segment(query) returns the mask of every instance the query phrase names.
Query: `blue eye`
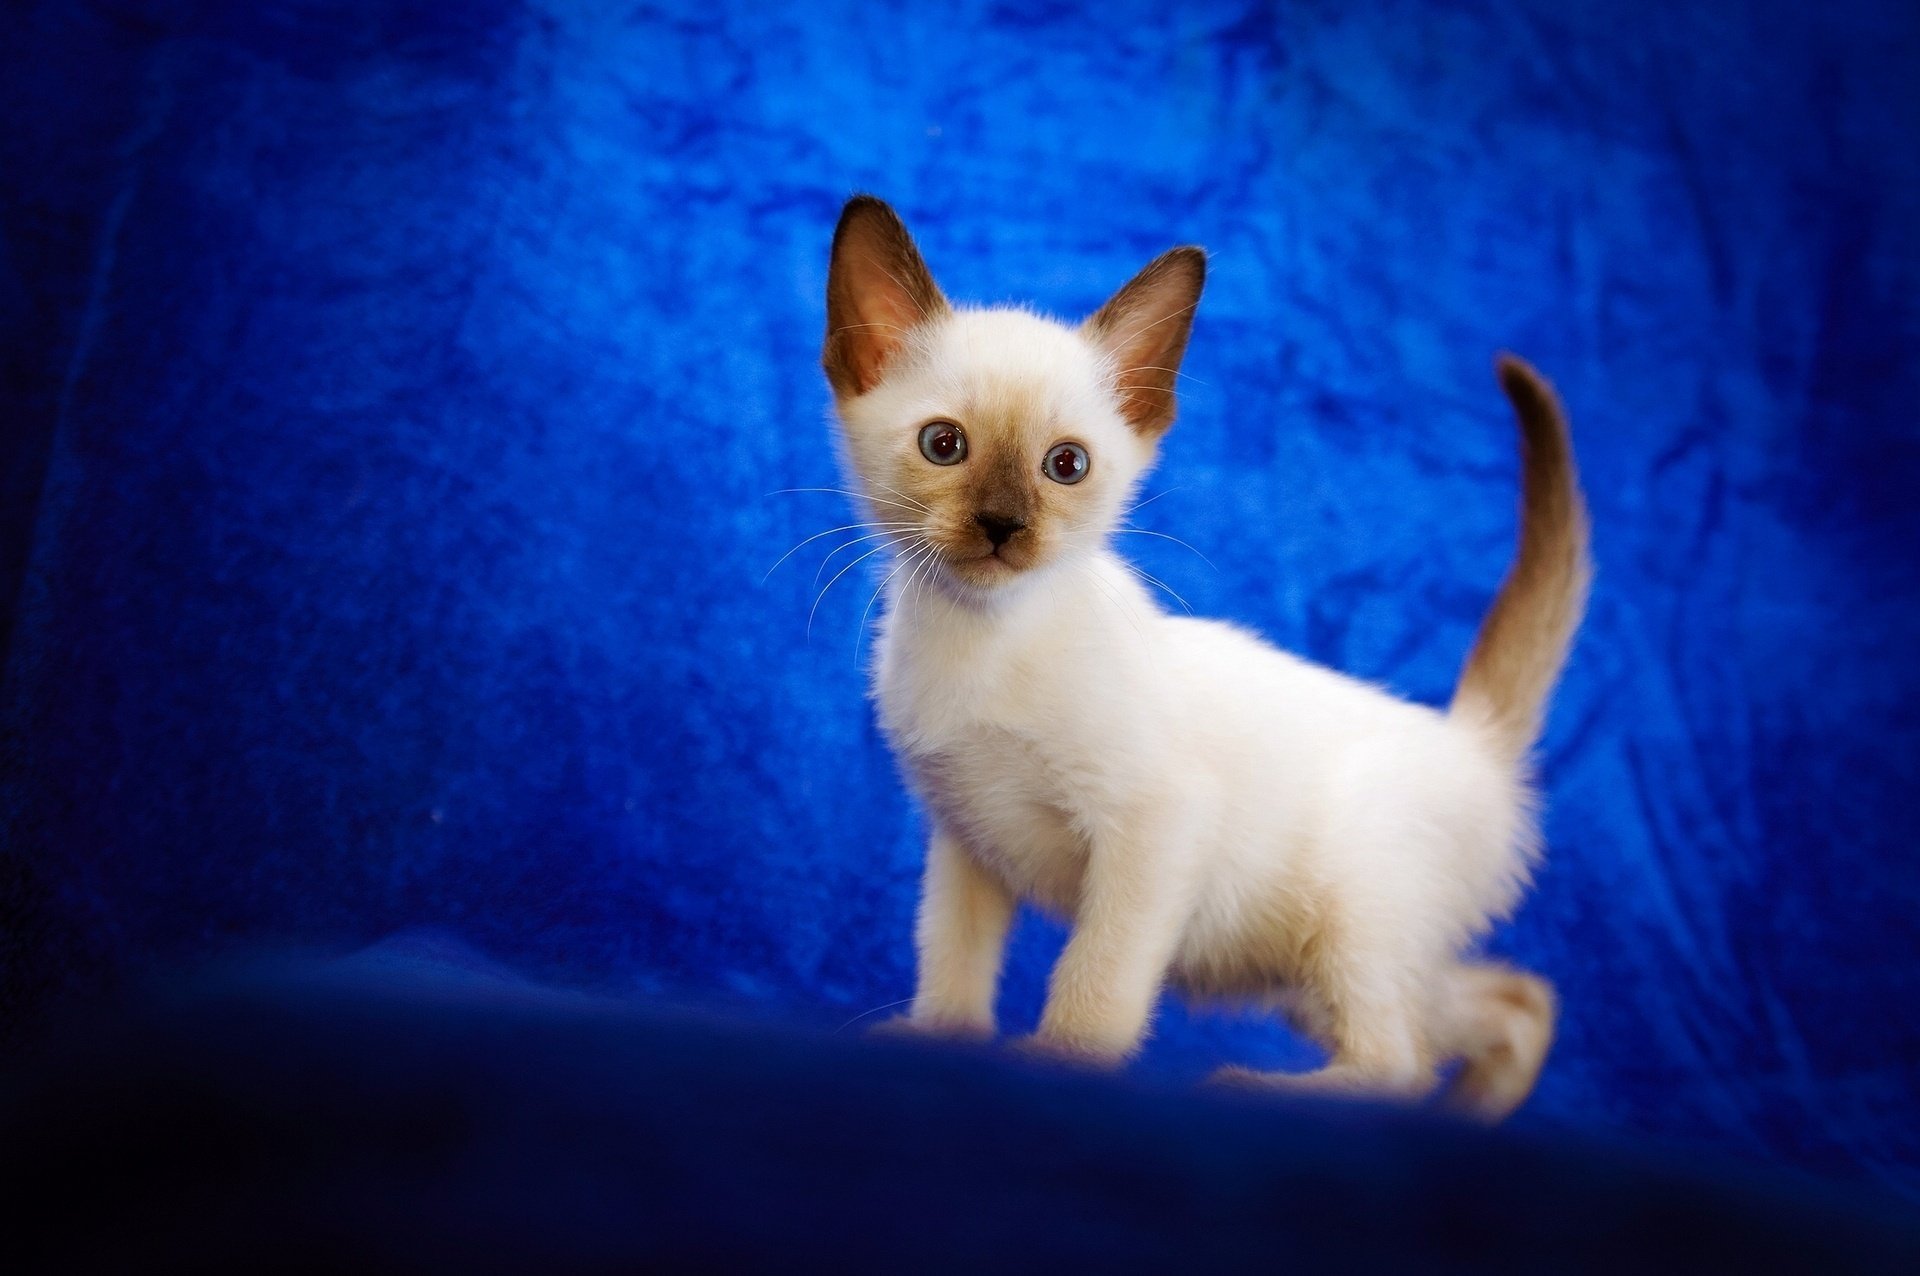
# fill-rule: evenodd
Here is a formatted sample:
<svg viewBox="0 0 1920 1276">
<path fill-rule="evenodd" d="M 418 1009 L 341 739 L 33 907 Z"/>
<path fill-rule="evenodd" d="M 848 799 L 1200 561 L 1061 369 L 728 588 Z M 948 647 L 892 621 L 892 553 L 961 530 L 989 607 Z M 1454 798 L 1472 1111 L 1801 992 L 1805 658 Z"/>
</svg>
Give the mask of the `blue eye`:
<svg viewBox="0 0 1920 1276">
<path fill-rule="evenodd" d="M 1076 443 L 1062 443 L 1055 446 L 1047 455 L 1043 463 L 1043 470 L 1053 481 L 1070 485 L 1080 482 L 1087 474 L 1090 462 L 1086 450 Z"/>
<path fill-rule="evenodd" d="M 919 435 L 919 444 L 922 454 L 931 462 L 937 465 L 947 466 L 956 464 L 966 459 L 967 447 L 965 435 L 958 425 L 949 421 L 934 421 L 924 426 Z"/>
</svg>

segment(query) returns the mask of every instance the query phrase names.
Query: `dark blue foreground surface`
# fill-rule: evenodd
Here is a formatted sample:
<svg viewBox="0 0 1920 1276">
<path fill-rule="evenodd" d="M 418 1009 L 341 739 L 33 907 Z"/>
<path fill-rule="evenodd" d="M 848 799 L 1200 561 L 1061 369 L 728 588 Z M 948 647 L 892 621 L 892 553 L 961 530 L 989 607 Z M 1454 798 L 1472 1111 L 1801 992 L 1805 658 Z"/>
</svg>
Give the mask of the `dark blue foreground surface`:
<svg viewBox="0 0 1920 1276">
<path fill-rule="evenodd" d="M 0 1077 L 0 1188 L 13 1219 L 0 1243 L 11 1270 L 150 1270 L 647 1270 L 725 1267 L 779 1271 L 1260 1270 L 1371 1272 L 1912 1271 L 1920 1261 L 1920 1230 L 1873 1195 L 1851 1200 L 1827 1187 L 1578 1142 L 1514 1138 L 1381 1111 L 1293 1108 L 1031 1071 L 979 1055 L 789 1031 L 540 989 L 435 957 L 391 951 L 336 965 L 257 970 L 184 989 L 109 1027 L 76 1033 L 24 1077 Z"/>
<path fill-rule="evenodd" d="M 921 833 L 864 704 L 855 641 L 877 558 L 852 571 L 824 599 L 808 639 L 809 579 L 836 536 L 762 580 L 789 546 L 845 522 L 817 365 L 827 236 L 843 198 L 868 188 L 895 202 L 954 298 L 1089 311 L 1153 253 L 1190 240 L 1212 249 L 1178 422 L 1126 550 L 1198 610 L 1258 627 L 1279 643 L 1430 702 L 1445 696 L 1509 555 L 1515 487 L 1511 429 L 1489 371 L 1511 346 L 1560 382 L 1591 492 L 1600 577 L 1541 756 L 1551 852 L 1534 897 L 1495 947 L 1556 981 L 1566 1010 L 1560 1040 L 1521 1128 L 1659 1137 L 1920 1193 L 1920 12 L 1909 0 L 1057 5 L 102 0 L 13 4 L 0 19 L 0 1041 L 18 1042 L 59 999 L 264 942 L 347 952 L 408 927 L 457 935 L 515 971 L 617 995 L 724 1000 L 826 1028 L 906 996 Z M 1305 1065 L 1310 1049 L 1275 1025 L 1166 1008 L 1142 1080 L 1194 1079 L 1220 1062 Z M 639 1122 L 668 1074 L 639 1067 L 663 1027 L 580 1048 L 595 1092 Z M 1058 941 L 1052 925 L 1023 923 L 1006 980 L 1007 1026 L 1030 1027 Z M 862 1206 L 861 1224 L 903 1234 L 937 1181 L 889 1168 L 893 1213 Z M 957 1061 L 926 1066 L 973 1099 L 923 1118 L 958 1133 L 993 1107 Z M 1008 1117 L 969 1156 L 1027 1166 L 1040 1130 Z M 1428 1154 L 1370 1132 L 1376 1201 Z M 584 1167 L 539 1208 L 617 1214 Z M 1162 1179 L 1118 1180 L 1087 1217 L 1122 1220 Z M 531 1054 L 497 1079 L 510 1108 L 543 1091 Z M 872 1120 L 910 1123 L 916 1082 L 888 1080 Z M 856 1119 L 779 1128 L 831 1152 Z M 705 1174 L 757 1173 L 747 1150 L 721 1145 Z M 686 1079 L 718 1036 L 651 1064 Z"/>
</svg>

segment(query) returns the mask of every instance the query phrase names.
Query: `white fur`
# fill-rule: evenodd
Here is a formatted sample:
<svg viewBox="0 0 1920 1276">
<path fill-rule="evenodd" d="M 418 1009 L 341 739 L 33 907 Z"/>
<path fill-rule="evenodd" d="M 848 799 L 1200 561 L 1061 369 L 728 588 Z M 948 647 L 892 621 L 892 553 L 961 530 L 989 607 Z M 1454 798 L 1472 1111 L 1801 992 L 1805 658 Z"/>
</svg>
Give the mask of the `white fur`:
<svg viewBox="0 0 1920 1276">
<path fill-rule="evenodd" d="M 1332 1066 L 1301 1084 L 1422 1094 L 1441 1060 L 1466 1048 L 1457 1001 L 1479 971 L 1461 953 L 1518 900 L 1537 845 L 1527 785 L 1510 760 L 1471 724 L 1294 657 L 1226 624 L 1167 615 L 1107 543 L 1155 449 L 1119 414 L 1110 358 L 1081 332 L 1018 310 L 959 310 L 916 326 L 881 384 L 840 404 L 847 462 L 884 519 L 921 519 L 930 534 L 949 514 L 912 497 L 919 425 L 930 418 L 1005 420 L 999 441 L 1040 455 L 1061 436 L 1083 441 L 1094 461 L 1086 481 L 1050 499 L 1068 501 L 1035 565 L 988 586 L 960 578 L 939 554 L 922 553 L 891 578 L 873 673 L 880 719 L 934 825 L 918 934 L 922 966 L 909 1027 L 990 1035 L 1000 954 L 1015 899 L 1025 898 L 1071 922 L 1073 933 L 1054 972 L 1035 1047 L 1098 1061 L 1118 1061 L 1137 1049 L 1165 983 L 1204 997 L 1242 997 L 1284 1008 L 1331 1047 Z"/>
</svg>

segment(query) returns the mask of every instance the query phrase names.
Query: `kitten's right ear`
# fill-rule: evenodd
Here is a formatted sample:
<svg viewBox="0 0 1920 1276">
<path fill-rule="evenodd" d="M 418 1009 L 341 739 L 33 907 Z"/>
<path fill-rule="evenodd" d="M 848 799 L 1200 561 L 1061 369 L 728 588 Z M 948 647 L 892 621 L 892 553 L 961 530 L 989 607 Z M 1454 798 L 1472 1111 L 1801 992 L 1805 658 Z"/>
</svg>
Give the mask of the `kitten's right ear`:
<svg viewBox="0 0 1920 1276">
<path fill-rule="evenodd" d="M 889 361 L 897 354 L 912 326 L 947 314 L 950 309 L 898 215 L 884 202 L 871 196 L 857 195 L 845 205 L 834 236 L 827 288 L 827 329 L 821 362 L 836 395 L 845 399 L 865 393 L 878 384 Z"/>
</svg>

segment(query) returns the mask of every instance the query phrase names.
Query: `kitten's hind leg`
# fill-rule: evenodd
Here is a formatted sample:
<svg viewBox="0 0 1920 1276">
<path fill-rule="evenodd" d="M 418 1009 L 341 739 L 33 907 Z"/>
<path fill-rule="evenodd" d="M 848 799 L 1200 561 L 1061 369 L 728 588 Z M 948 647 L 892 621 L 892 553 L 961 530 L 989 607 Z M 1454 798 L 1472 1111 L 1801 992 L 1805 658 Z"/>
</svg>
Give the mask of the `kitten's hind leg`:
<svg viewBox="0 0 1920 1276">
<path fill-rule="evenodd" d="M 1463 962 L 1451 972 L 1441 987 L 1433 1033 L 1444 1055 L 1462 1058 L 1462 1067 L 1441 1097 L 1442 1106 L 1492 1124 L 1505 1118 L 1527 1098 L 1536 1083 L 1553 1038 L 1557 1004 L 1551 984 L 1535 975 L 1493 963 Z"/>
<path fill-rule="evenodd" d="M 1430 1093 L 1438 1078 L 1416 1001 L 1392 980 L 1353 973 L 1335 982 L 1338 994 L 1304 994 L 1295 1022 L 1313 1031 L 1332 1052 L 1326 1067 L 1306 1073 L 1270 1072 L 1238 1067 L 1221 1068 L 1210 1079 L 1216 1083 L 1297 1093 L 1416 1100 Z"/>
</svg>

